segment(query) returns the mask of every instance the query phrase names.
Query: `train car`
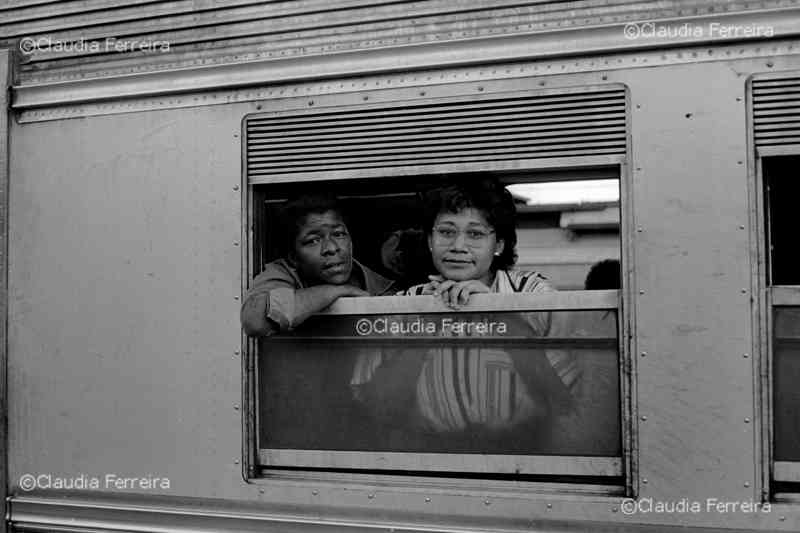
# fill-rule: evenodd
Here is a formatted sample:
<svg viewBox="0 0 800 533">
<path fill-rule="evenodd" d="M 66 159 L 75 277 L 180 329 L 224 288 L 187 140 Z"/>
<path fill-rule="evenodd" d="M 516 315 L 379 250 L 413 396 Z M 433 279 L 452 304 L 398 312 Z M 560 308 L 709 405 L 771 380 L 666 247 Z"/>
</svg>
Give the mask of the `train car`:
<svg viewBox="0 0 800 533">
<path fill-rule="evenodd" d="M 516 531 L 800 531 L 800 269 L 791 238 L 800 154 L 800 9 L 793 0 L 426 0 L 66 0 L 6 0 L 0 8 L 0 104 L 0 264 L 2 272 L 0 475 L 7 532 L 346 531 L 507 532 Z M 243 328 L 239 312 L 257 277 L 286 253 L 286 201 L 322 193 L 344 205 L 355 259 L 402 289 L 433 274 L 424 244 L 435 238 L 422 213 L 426 193 L 445 184 L 474 184 L 487 180 L 502 184 L 516 202 L 517 268 L 544 274 L 556 290 L 475 295 L 457 310 L 432 295 L 377 295 L 339 299 L 292 330 L 263 338 Z M 604 286 L 584 284 L 591 265 L 609 258 L 621 267 Z M 482 238 L 457 230 L 454 241 Z"/>
</svg>

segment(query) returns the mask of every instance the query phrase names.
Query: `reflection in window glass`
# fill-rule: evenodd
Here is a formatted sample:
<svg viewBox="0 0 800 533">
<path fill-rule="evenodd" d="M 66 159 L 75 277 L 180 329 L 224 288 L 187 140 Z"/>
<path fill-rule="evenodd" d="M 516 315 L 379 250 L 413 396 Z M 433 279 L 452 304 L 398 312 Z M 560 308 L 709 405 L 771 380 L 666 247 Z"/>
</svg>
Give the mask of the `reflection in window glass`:
<svg viewBox="0 0 800 533">
<path fill-rule="evenodd" d="M 616 311 L 561 312 L 545 313 L 512 312 L 320 317 L 312 318 L 290 335 L 263 340 L 259 360 L 259 445 L 260 449 L 334 450 L 401 452 L 620 456 L 620 406 Z"/>
<path fill-rule="evenodd" d="M 800 461 L 800 388 L 798 384 L 800 380 L 800 307 L 776 307 L 774 313 L 774 337 L 773 360 L 774 392 L 774 445 L 775 461 Z"/>
</svg>

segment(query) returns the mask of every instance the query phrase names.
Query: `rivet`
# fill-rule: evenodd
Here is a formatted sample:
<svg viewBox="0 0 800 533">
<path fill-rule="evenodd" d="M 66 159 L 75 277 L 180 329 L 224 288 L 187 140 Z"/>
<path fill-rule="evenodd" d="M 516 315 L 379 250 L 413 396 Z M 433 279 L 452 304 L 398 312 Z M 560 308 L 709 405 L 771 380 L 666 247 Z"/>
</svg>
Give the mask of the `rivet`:
<svg viewBox="0 0 800 533">
<path fill-rule="evenodd" d="M 370 98 L 367 96 L 363 96 L 363 100 L 366 101 Z"/>
<path fill-rule="evenodd" d="M 426 497 L 425 500 L 426 503 L 430 503 L 431 502 L 431 498 L 430 497 Z"/>
<path fill-rule="evenodd" d="M 608 76 L 606 75 L 602 75 L 601 79 L 603 80 L 607 80 L 608 78 Z"/>
<path fill-rule="evenodd" d="M 746 294 L 747 293 L 747 289 L 743 288 L 742 287 L 741 292 L 742 294 Z"/>
<path fill-rule="evenodd" d="M 786 519 L 786 517 L 784 516 L 780 516 L 779 519 L 779 521 L 785 521 Z"/>
<path fill-rule="evenodd" d="M 547 509 L 552 509 L 552 505 L 553 504 L 549 503 L 546 505 Z"/>
<path fill-rule="evenodd" d="M 744 487 L 750 487 L 750 483 L 748 482 L 744 482 Z"/>
<path fill-rule="evenodd" d="M 236 349 L 235 351 L 234 349 L 234 354 L 237 355 L 241 354 L 240 353 L 240 350 Z"/>
<path fill-rule="evenodd" d="M 642 232 L 643 230 L 643 228 L 641 227 L 637 227 L 637 232 Z"/>
<path fill-rule="evenodd" d="M 745 419 L 744 417 L 744 422 L 746 423 L 750 423 L 750 418 L 746 417 Z"/>
<path fill-rule="evenodd" d="M 642 415 L 641 418 L 642 421 L 647 421 L 647 417 L 646 415 Z"/>
<path fill-rule="evenodd" d="M 374 499 L 374 494 L 370 494 L 372 493 L 368 494 L 368 499 Z"/>
<path fill-rule="evenodd" d="M 314 495 L 315 496 L 319 494 L 319 491 L 315 489 L 316 490 L 312 490 L 312 495 Z"/>
<path fill-rule="evenodd" d="M 775 64 L 771 61 L 767 61 L 766 64 L 766 65 L 768 68 L 772 68 L 774 65 Z"/>
<path fill-rule="evenodd" d="M 546 82 L 544 81 L 540 81 L 539 84 L 541 86 L 545 86 Z"/>
<path fill-rule="evenodd" d="M 616 513 L 618 512 L 618 508 L 614 507 L 612 509 L 612 513 Z"/>
<path fill-rule="evenodd" d="M 742 230 L 746 229 L 745 228 L 745 226 L 743 225 L 739 225 L 739 229 Z"/>
<path fill-rule="evenodd" d="M 737 161 L 738 166 L 739 165 L 742 165 L 743 163 L 743 161 Z"/>
<path fill-rule="evenodd" d="M 748 353 L 744 353 L 743 356 L 743 358 L 749 358 L 749 354 Z"/>
<path fill-rule="evenodd" d="M 477 89 L 477 90 L 482 92 L 483 90 L 484 92 L 484 88 L 483 86 L 479 86 Z"/>
<path fill-rule="evenodd" d="M 736 97 L 736 101 L 738 102 L 742 101 L 742 98 L 740 97 Z"/>
<path fill-rule="evenodd" d="M 312 100 L 311 99 L 308 103 L 309 106 L 313 106 L 314 105 L 314 101 Z"/>
<path fill-rule="evenodd" d="M 648 479 L 647 478 L 643 478 L 642 481 L 643 484 L 647 484 L 648 483 Z"/>
<path fill-rule="evenodd" d="M 239 410 L 240 407 L 239 404 L 234 404 L 233 406 L 234 410 Z"/>
<path fill-rule="evenodd" d="M 237 459 L 233 461 L 235 462 L 234 463 L 237 465 L 241 462 Z"/>
<path fill-rule="evenodd" d="M 239 185 L 234 185 L 233 188 L 234 191 L 238 191 L 239 189 Z"/>
<path fill-rule="evenodd" d="M 484 501 L 484 505 L 488 506 L 491 505 L 490 499 L 489 501 L 488 499 Z"/>
<path fill-rule="evenodd" d="M 639 293 L 641 295 L 642 295 L 646 292 L 644 290 L 640 290 Z"/>
<path fill-rule="evenodd" d="M 636 171 L 641 171 L 641 167 L 636 167 Z"/>
<path fill-rule="evenodd" d="M 262 494 L 266 493 L 265 492 L 265 491 L 262 487 L 260 490 L 259 488 L 259 493 Z"/>
<path fill-rule="evenodd" d="M 257 110 L 261 110 L 262 109 L 262 105 L 257 105 L 256 108 Z"/>
</svg>

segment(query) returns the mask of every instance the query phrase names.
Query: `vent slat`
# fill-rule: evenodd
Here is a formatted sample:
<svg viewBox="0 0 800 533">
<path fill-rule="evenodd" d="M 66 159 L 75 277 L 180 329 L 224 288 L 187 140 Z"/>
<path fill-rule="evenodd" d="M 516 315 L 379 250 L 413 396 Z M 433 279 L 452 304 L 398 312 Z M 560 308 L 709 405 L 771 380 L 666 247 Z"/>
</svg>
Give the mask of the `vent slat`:
<svg viewBox="0 0 800 533">
<path fill-rule="evenodd" d="M 530 156 L 537 158 L 557 158 L 599 155 L 617 155 L 621 153 L 618 147 L 612 148 L 583 149 L 578 152 L 561 151 L 538 152 L 533 155 L 529 152 L 511 153 L 503 155 L 473 156 L 467 157 L 462 156 L 447 158 L 419 158 L 402 160 L 374 162 L 360 162 L 353 164 L 329 165 L 329 164 L 287 169 L 283 172 L 277 172 L 273 169 L 263 169 L 250 171 L 249 176 L 267 176 L 290 173 L 305 174 L 317 172 L 324 173 L 328 171 L 337 170 L 376 169 L 399 167 L 416 167 L 437 164 L 462 164 L 490 161 L 512 161 Z"/>
<path fill-rule="evenodd" d="M 624 141 L 624 134 L 618 133 L 610 135 L 585 135 L 550 138 L 543 140 L 532 140 L 527 136 L 512 135 L 490 136 L 480 136 L 472 137 L 468 141 L 457 143 L 450 140 L 439 141 L 427 140 L 385 143 L 363 143 L 355 145 L 346 145 L 346 151 L 339 146 L 331 146 L 322 148 L 304 147 L 293 149 L 282 147 L 271 150 L 263 150 L 253 151 L 250 161 L 282 161 L 292 159 L 300 155 L 307 159 L 311 159 L 323 156 L 327 154 L 337 154 L 342 156 L 357 155 L 366 151 L 371 152 L 379 151 L 384 154 L 390 154 L 416 151 L 421 147 L 430 147 L 432 151 L 454 147 L 458 149 L 467 149 L 483 151 L 497 147 L 502 147 L 511 143 L 522 146 L 529 146 L 614 140 Z M 276 155 L 263 156 L 265 153 L 271 153 Z"/>
<path fill-rule="evenodd" d="M 301 166 L 308 163 L 319 164 L 325 162 L 333 164 L 345 161 L 349 162 L 368 161 L 389 161 L 399 159 L 409 159 L 409 156 L 416 156 L 411 159 L 435 158 L 440 157 L 444 158 L 461 156 L 465 155 L 470 158 L 476 153 L 474 147 L 462 147 L 464 148 L 437 152 L 432 152 L 424 156 L 418 155 L 420 150 L 388 151 L 384 154 L 374 156 L 355 153 L 346 154 L 339 157 L 330 156 L 326 158 L 308 158 L 300 159 L 296 157 L 287 158 L 282 167 Z M 624 147 L 624 141 L 595 142 L 587 143 L 580 147 L 578 142 L 543 146 L 538 150 L 528 146 L 516 146 L 512 148 L 500 148 L 491 150 L 489 155 L 517 153 L 529 154 L 533 157 L 539 151 L 569 151 L 576 152 L 585 147 L 593 148 Z M 261 160 L 257 160 L 248 164 L 248 168 L 268 168 L 272 166 L 276 166 L 274 162 L 268 162 Z"/>
<path fill-rule="evenodd" d="M 616 88 L 592 91 L 537 95 L 525 94 L 446 99 L 419 103 L 401 102 L 355 108 L 319 109 L 289 113 L 267 113 L 245 118 L 246 175 L 262 182 L 271 175 L 298 173 L 322 173 L 333 170 L 366 169 L 379 175 L 380 168 L 452 164 L 504 160 L 602 155 L 624 155 L 627 141 L 625 91 Z"/>
<path fill-rule="evenodd" d="M 344 140 L 330 137 L 315 140 L 311 137 L 300 142 L 287 141 L 263 142 L 252 142 L 248 144 L 250 153 L 254 155 L 279 150 L 283 152 L 290 151 L 296 151 L 311 148 L 315 151 L 329 147 L 344 147 L 348 149 L 361 146 L 372 148 L 423 144 L 428 142 L 432 145 L 450 143 L 462 139 L 466 142 L 477 142 L 481 140 L 519 139 L 521 134 L 537 133 L 541 134 L 546 132 L 546 137 L 554 139 L 570 138 L 579 135 L 591 135 L 613 134 L 620 135 L 618 126 L 579 129 L 554 130 L 550 128 L 498 129 L 486 129 L 478 131 L 481 135 L 476 135 L 476 129 L 470 129 L 462 131 L 430 132 L 414 135 L 393 133 L 380 136 L 370 135 L 355 135 Z"/>
</svg>

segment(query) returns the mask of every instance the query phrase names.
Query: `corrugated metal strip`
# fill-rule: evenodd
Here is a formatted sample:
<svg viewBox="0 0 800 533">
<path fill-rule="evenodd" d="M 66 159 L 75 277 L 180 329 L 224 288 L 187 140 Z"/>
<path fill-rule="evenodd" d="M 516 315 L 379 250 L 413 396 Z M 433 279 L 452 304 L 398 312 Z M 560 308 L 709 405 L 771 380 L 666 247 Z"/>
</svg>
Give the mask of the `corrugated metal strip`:
<svg viewBox="0 0 800 533">
<path fill-rule="evenodd" d="M 755 145 L 759 147 L 800 143 L 800 77 L 790 77 L 786 78 L 765 80 L 754 80 L 752 86 L 753 119 Z"/>
<path fill-rule="evenodd" d="M 10 1 L 0 9 L 0 47 L 16 47 L 18 39 L 44 37 L 65 42 L 100 41 L 101 47 L 84 46 L 79 49 L 39 50 L 28 54 L 19 74 L 20 84 L 34 84 L 88 77 L 101 77 L 212 64 L 316 55 L 349 50 L 365 50 L 393 46 L 525 33 L 625 22 L 785 7 L 790 0 L 763 0 L 722 4 L 714 0 L 576 0 L 564 1 L 542 0 L 298 0 L 173 0 L 169 1 L 135 0 L 125 3 L 107 0 L 73 0 L 62 2 Z M 106 38 L 135 42 L 170 42 L 170 51 L 106 47 Z"/>
<path fill-rule="evenodd" d="M 296 173 L 324 173 L 339 170 L 379 169 L 402 166 L 441 165 L 488 161 L 597 155 L 624 155 L 626 146 L 625 95 L 621 87 L 576 93 L 539 95 L 525 94 L 446 99 L 419 103 L 405 102 L 356 108 L 252 115 L 245 120 L 245 140 L 248 179 L 260 181 L 269 176 Z"/>
</svg>

